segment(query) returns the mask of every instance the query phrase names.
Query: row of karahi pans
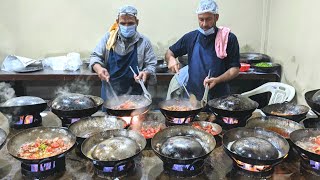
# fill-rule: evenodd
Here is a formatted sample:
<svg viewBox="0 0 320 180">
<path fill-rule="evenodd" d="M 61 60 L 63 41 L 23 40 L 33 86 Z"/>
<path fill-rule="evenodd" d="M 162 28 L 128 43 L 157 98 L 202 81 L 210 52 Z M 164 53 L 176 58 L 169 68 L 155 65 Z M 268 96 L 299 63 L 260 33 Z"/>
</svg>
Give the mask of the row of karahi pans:
<svg viewBox="0 0 320 180">
<path fill-rule="evenodd" d="M 299 127 L 295 124 L 305 116 L 309 109 L 305 107 L 286 103 L 266 107 L 262 109 L 264 113 L 268 115 L 279 109 L 286 113 L 286 107 L 291 110 L 286 121 L 288 127 L 297 126 L 298 128 L 290 133 L 288 137 L 284 137 L 279 134 L 269 130 L 265 129 L 263 124 L 276 124 L 283 120 L 283 118 L 269 117 L 272 121 L 268 121 L 268 118 L 262 118 L 264 121 L 260 127 L 241 127 L 232 129 L 224 133 L 222 138 L 222 142 L 225 152 L 234 160 L 250 164 L 274 167 L 287 157 L 291 146 L 297 151 L 302 158 L 320 162 L 320 155 L 315 153 L 310 152 L 296 144 L 296 142 L 312 137 L 320 135 L 320 129 Z M 90 116 L 96 112 L 104 105 L 110 115 L 119 116 L 131 116 L 138 115 L 147 111 L 152 103 L 142 96 L 127 95 L 117 100 L 124 102 L 130 99 L 140 104 L 139 108 L 133 109 L 114 109 L 114 100 L 108 100 L 104 102 L 101 98 L 87 95 L 81 96 L 89 99 L 74 101 L 73 95 L 79 99 L 79 94 L 66 95 L 66 99 L 61 99 L 57 98 L 49 103 L 36 99 L 34 103 L 25 98 L 23 103 L 17 99 L 17 102 L 9 102 L 9 105 L 1 105 L 0 112 L 14 116 L 26 115 L 32 113 L 39 113 L 45 110 L 48 105 L 53 113 L 60 117 L 71 117 L 84 118 Z M 203 163 L 205 158 L 209 156 L 216 146 L 216 140 L 211 134 L 191 126 L 176 126 L 168 127 L 155 134 L 151 141 L 151 146 L 153 150 L 164 162 L 174 164 L 182 164 L 189 165 Z M 10 155 L 24 163 L 31 163 L 40 164 L 49 159 L 53 160 L 59 158 L 64 157 L 67 152 L 77 145 L 77 135 L 69 129 L 56 127 L 36 127 L 19 132 L 10 139 L 7 144 L 7 148 Z M 146 139 L 139 133 L 132 130 L 124 129 L 120 129 L 106 130 L 98 132 L 87 138 L 82 139 L 80 146 L 82 154 L 90 160 L 96 165 L 112 167 L 116 167 L 120 164 L 133 160 L 146 146 Z M 97 160 L 88 155 L 93 146 L 113 137 L 126 137 L 135 141 L 139 147 L 139 151 L 137 151 L 129 157 L 122 158 L 115 160 Z M 57 155 L 41 159 L 24 159 L 18 156 L 18 152 L 20 148 L 24 143 L 34 141 L 38 138 L 47 138 L 60 137 L 66 142 L 71 144 L 70 148 Z M 208 102 L 209 107 L 215 114 L 220 116 L 245 117 L 251 114 L 258 107 L 258 103 L 239 95 L 230 95 L 232 96 L 214 99 Z M 165 106 L 179 104 L 179 100 L 167 100 L 159 104 L 159 107 L 164 116 L 182 118 L 197 114 L 205 107 L 198 105 L 193 109 L 186 111 L 170 111 L 166 110 Z M 306 92 L 305 97 L 308 104 L 316 113 L 320 112 L 320 104 L 312 100 L 313 95 L 317 92 L 317 90 Z M 248 144 L 256 144 L 266 143 L 276 149 L 277 153 L 277 157 L 267 154 L 271 152 L 266 149 L 262 149 L 258 146 L 245 146 Z M 2 147 L 6 140 L 6 133 L 0 130 L 0 142 Z M 317 120 L 308 123 L 308 127 L 318 127 Z M 190 142 L 191 149 L 186 148 L 181 144 Z M 195 144 L 192 138 L 202 146 L 191 147 Z M 237 149 L 238 145 L 247 147 L 249 149 Z M 173 137 L 177 137 L 177 139 L 169 139 Z M 93 104 L 87 101 L 92 100 Z M 302 120 L 301 124 L 306 123 Z"/>
</svg>

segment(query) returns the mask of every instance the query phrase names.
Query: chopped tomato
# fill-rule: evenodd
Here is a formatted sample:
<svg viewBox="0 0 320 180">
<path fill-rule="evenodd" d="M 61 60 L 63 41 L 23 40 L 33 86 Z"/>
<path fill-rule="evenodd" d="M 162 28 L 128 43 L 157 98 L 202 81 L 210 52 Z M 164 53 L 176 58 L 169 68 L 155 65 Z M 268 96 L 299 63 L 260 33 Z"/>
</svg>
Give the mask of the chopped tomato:
<svg viewBox="0 0 320 180">
<path fill-rule="evenodd" d="M 53 148 L 58 148 L 59 146 L 59 144 L 57 142 L 53 142 L 50 146 Z"/>
<path fill-rule="evenodd" d="M 320 138 L 318 136 L 315 140 L 315 143 L 319 145 L 320 145 Z"/>
</svg>

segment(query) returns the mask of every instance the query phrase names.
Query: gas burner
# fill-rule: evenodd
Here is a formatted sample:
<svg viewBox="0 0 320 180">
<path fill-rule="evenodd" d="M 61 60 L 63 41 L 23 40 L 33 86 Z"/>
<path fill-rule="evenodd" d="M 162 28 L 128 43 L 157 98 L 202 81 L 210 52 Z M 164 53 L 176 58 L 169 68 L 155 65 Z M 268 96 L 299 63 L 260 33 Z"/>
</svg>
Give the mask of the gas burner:
<svg viewBox="0 0 320 180">
<path fill-rule="evenodd" d="M 176 164 L 168 163 L 164 162 L 163 166 L 165 173 L 171 176 L 182 177 L 191 177 L 196 176 L 202 173 L 204 169 L 204 161 L 202 160 L 197 160 L 190 164 Z"/>
<path fill-rule="evenodd" d="M 169 118 L 171 119 L 166 118 L 165 124 L 167 127 L 177 125 L 182 125 L 190 123 L 194 118 L 195 117 L 189 117 L 187 118 Z"/>
<path fill-rule="evenodd" d="M 269 171 L 273 168 L 272 167 L 271 165 L 254 165 L 242 162 L 238 160 L 235 160 L 237 167 L 239 167 L 241 169 L 251 172 L 258 172 Z"/>
<path fill-rule="evenodd" d="M 317 176 L 320 176 L 320 162 L 315 161 L 308 159 L 301 159 L 300 164 L 300 171 L 303 172 Z"/>
<path fill-rule="evenodd" d="M 12 121 L 16 123 L 11 124 L 11 127 L 15 129 L 25 129 L 35 127 L 41 126 L 42 122 L 42 118 L 40 114 L 39 112 L 39 114 L 25 115 L 18 116 L 14 116 L 12 117 Z"/>
<path fill-rule="evenodd" d="M 103 166 L 96 164 L 94 164 L 94 172 L 98 177 L 105 178 L 111 177 L 115 178 L 115 177 L 119 178 L 120 177 L 124 177 L 131 173 L 134 173 L 135 169 L 135 163 L 134 161 L 130 161 L 128 162 L 116 164 L 115 166 Z"/>
<path fill-rule="evenodd" d="M 38 163 L 40 164 L 35 164 L 24 162 L 21 163 L 21 174 L 29 179 L 43 179 L 53 175 L 63 173 L 66 169 L 65 156 L 63 156 L 63 157 L 55 159 L 43 160 L 45 161 Z"/>
<path fill-rule="evenodd" d="M 234 160 L 235 164 L 234 162 L 232 173 L 247 177 L 256 178 L 266 178 L 264 179 L 271 178 L 271 177 L 274 171 L 273 167 L 270 165 L 254 165 L 245 163 L 238 160 Z"/>
<path fill-rule="evenodd" d="M 223 129 L 227 130 L 238 127 L 244 127 L 246 124 L 246 120 L 252 115 L 250 115 L 246 117 L 227 117 L 217 116 L 217 118 L 215 122 L 220 125 Z"/>
<path fill-rule="evenodd" d="M 62 127 L 68 127 L 73 123 L 78 121 L 79 120 L 81 119 L 79 118 L 73 118 L 75 117 L 71 118 L 65 117 L 60 117 L 60 118 L 62 122 Z"/>
</svg>

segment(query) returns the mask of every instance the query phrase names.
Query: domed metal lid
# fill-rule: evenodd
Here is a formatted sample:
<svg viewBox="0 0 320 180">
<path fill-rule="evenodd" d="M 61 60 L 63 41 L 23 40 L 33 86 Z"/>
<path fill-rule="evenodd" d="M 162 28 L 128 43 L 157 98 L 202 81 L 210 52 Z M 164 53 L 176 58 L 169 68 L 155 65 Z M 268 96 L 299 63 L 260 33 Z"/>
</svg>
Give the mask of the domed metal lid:
<svg viewBox="0 0 320 180">
<path fill-rule="evenodd" d="M 58 110 L 63 110 L 67 111 L 72 110 L 78 110 L 91 108 L 96 106 L 95 102 L 94 101 L 91 97 L 85 95 L 73 93 L 67 93 L 69 94 L 64 94 L 59 96 L 53 100 L 52 105 L 51 107 Z"/>
<path fill-rule="evenodd" d="M 247 97 L 243 96 L 239 94 L 233 94 L 231 95 L 225 96 L 211 100 L 210 102 L 209 100 L 209 105 L 215 108 L 224 110 L 233 111 L 238 111 L 254 109 L 258 107 L 258 103 L 254 101 Z"/>
<path fill-rule="evenodd" d="M 171 137 L 166 140 L 162 145 L 160 151 L 163 155 L 173 158 L 178 159 L 185 159 L 196 158 L 201 156 L 205 154 L 205 152 L 201 144 L 194 138 L 186 136 L 174 136 L 176 137 Z"/>
<path fill-rule="evenodd" d="M 31 96 L 23 96 L 19 97 L 16 97 L 8 100 L 0 106 L 7 107 L 19 106 L 34 105 L 39 104 L 46 103 L 42 98 Z"/>
</svg>

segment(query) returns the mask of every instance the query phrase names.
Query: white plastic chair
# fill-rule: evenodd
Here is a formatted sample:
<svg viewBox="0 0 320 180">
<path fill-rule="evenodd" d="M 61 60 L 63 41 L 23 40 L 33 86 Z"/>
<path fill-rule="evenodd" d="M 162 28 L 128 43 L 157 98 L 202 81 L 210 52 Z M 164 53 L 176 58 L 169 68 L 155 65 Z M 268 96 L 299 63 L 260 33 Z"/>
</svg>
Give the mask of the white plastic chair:
<svg viewBox="0 0 320 180">
<path fill-rule="evenodd" d="M 295 88 L 287 84 L 276 82 L 268 82 L 250 91 L 242 93 L 243 96 L 249 97 L 254 95 L 263 93 L 267 92 L 271 92 L 272 95 L 271 96 L 268 105 L 278 103 L 282 103 L 286 101 L 289 102 L 294 98 L 295 94 Z"/>
</svg>

